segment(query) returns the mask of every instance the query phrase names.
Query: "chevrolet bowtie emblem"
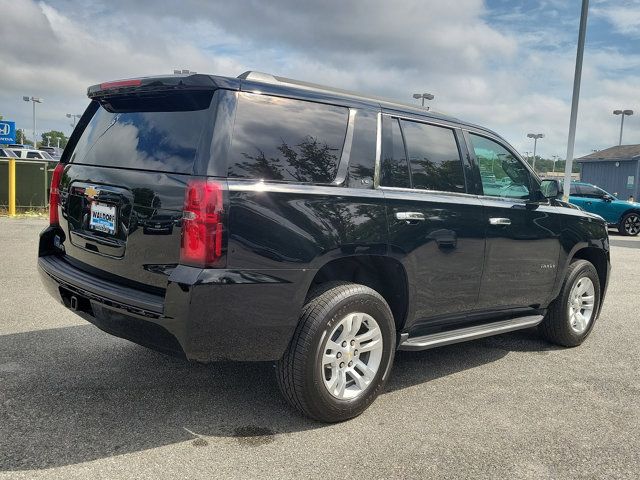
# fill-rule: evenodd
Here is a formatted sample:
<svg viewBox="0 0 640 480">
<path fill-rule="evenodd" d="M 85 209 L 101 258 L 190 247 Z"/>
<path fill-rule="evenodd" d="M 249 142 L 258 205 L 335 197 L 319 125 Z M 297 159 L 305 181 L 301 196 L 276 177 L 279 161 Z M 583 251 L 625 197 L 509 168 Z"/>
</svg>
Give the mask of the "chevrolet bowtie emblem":
<svg viewBox="0 0 640 480">
<path fill-rule="evenodd" d="M 89 198 L 93 198 L 97 196 L 100 192 L 99 190 L 92 186 L 88 186 L 90 187 L 85 188 L 85 195 Z"/>
</svg>

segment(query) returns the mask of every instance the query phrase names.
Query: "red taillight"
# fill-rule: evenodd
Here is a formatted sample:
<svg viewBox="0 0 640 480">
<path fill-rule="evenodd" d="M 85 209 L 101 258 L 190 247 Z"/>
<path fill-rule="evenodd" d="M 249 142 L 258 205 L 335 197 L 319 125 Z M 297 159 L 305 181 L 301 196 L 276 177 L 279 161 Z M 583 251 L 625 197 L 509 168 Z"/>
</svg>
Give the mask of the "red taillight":
<svg viewBox="0 0 640 480">
<path fill-rule="evenodd" d="M 105 90 L 109 89 L 125 87 L 140 86 L 141 84 L 141 79 L 131 79 L 129 80 L 123 80 L 101 83 L 100 86 L 101 90 Z"/>
<path fill-rule="evenodd" d="M 64 165 L 59 163 L 54 169 L 51 180 L 49 206 L 49 213 L 50 225 L 55 225 L 59 224 L 59 219 L 58 208 L 60 204 L 60 194 L 59 189 L 64 167 Z"/>
<path fill-rule="evenodd" d="M 185 264 L 206 268 L 206 267 L 221 266 L 221 260 L 223 256 L 223 226 L 224 204 L 224 184 L 217 181 L 204 179 L 194 179 L 188 183 L 186 191 L 182 227 L 181 252 L 181 262 Z"/>
</svg>

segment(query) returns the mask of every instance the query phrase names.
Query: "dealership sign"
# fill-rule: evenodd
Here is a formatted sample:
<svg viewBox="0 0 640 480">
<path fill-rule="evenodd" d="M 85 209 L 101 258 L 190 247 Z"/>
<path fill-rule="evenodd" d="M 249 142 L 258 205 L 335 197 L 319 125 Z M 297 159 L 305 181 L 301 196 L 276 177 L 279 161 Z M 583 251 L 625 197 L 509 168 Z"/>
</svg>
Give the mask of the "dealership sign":
<svg viewBox="0 0 640 480">
<path fill-rule="evenodd" d="M 15 122 L 8 121 L 4 121 L 0 120 L 0 144 L 9 144 L 16 143 L 16 133 Z"/>
</svg>

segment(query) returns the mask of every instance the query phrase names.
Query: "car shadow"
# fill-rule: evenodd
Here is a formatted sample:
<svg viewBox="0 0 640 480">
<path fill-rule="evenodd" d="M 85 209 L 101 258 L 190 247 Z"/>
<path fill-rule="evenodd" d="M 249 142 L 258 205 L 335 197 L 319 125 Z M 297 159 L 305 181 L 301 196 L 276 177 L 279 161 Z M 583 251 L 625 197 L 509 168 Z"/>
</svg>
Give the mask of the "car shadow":
<svg viewBox="0 0 640 480">
<path fill-rule="evenodd" d="M 38 469 L 62 466 L 188 441 L 195 448 L 208 445 L 207 436 L 232 437 L 243 447 L 272 442 L 277 434 L 321 428 L 324 424 L 308 420 L 288 407 L 278 391 L 272 363 L 237 363 L 193 364 L 157 353 L 105 334 L 91 326 L 85 325 L 0 336 L 0 471 Z M 386 391 L 394 391 L 499 360 L 513 350 L 543 352 L 550 349 L 532 332 L 526 331 L 423 352 L 398 352 L 394 369 Z"/>
</svg>

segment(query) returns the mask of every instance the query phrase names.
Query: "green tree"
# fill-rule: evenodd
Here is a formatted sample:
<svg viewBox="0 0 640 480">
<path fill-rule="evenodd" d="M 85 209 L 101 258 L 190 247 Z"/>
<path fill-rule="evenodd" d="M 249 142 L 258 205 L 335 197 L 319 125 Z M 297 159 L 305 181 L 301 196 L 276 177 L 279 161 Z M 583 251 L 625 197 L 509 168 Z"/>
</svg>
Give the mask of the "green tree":
<svg viewBox="0 0 640 480">
<path fill-rule="evenodd" d="M 42 133 L 41 137 L 42 139 L 41 146 L 45 146 L 49 145 L 55 147 L 58 145 L 57 139 L 60 138 L 60 147 L 63 148 L 67 145 L 68 139 L 63 132 L 54 130 L 50 130 L 52 131 Z M 47 136 L 51 137 L 50 138 L 50 143 L 48 143 Z"/>
<path fill-rule="evenodd" d="M 24 130 L 25 129 L 18 128 L 16 131 L 16 143 L 28 145 L 32 145 L 33 144 L 32 140 L 27 139 L 27 135 Z"/>
<path fill-rule="evenodd" d="M 552 172 L 554 167 L 554 163 L 552 159 L 544 158 L 536 155 L 535 169 L 538 174 L 544 175 L 548 172 Z M 555 164 L 555 172 L 564 172 L 565 166 L 565 160 L 557 160 Z M 574 162 L 572 165 L 572 173 L 580 173 L 580 164 Z M 530 157 L 526 160 L 531 164 L 533 159 Z"/>
</svg>

